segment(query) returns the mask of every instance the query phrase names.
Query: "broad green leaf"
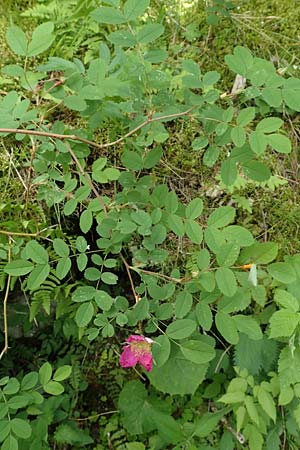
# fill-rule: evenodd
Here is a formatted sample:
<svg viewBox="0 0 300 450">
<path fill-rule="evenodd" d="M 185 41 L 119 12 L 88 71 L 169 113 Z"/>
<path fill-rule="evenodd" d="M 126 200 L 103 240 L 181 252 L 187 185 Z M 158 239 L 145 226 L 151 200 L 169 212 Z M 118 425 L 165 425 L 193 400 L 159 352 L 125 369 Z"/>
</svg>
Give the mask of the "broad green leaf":
<svg viewBox="0 0 300 450">
<path fill-rule="evenodd" d="M 75 192 L 75 198 L 77 201 L 78 202 L 82 202 L 86 200 L 89 196 L 91 192 L 91 190 L 90 186 L 86 185 L 82 185 L 84 186 L 80 186 Z"/>
<path fill-rule="evenodd" d="M 122 421 L 124 425 L 131 432 L 129 433 L 139 434 L 153 430 L 155 427 L 151 418 L 152 410 L 148 400 L 148 395 L 145 387 L 139 380 L 132 380 L 125 384 L 119 396 L 118 404 L 122 417 Z"/>
<path fill-rule="evenodd" d="M 204 148 L 208 145 L 209 142 L 207 138 L 208 137 L 202 136 L 195 138 L 192 143 L 192 149 L 195 150 L 200 150 Z"/>
<path fill-rule="evenodd" d="M 185 291 L 181 291 L 176 295 L 175 308 L 175 313 L 176 317 L 180 319 L 186 316 L 190 311 L 192 307 L 193 303 L 193 298 L 192 296 L 189 292 Z"/>
<path fill-rule="evenodd" d="M 225 244 L 224 244 L 220 247 L 216 253 L 217 261 L 219 265 L 219 266 L 223 266 L 228 267 L 233 266 L 236 261 L 238 257 L 240 252 L 240 248 L 239 245 L 234 242 L 229 242 Z"/>
<path fill-rule="evenodd" d="M 237 420 L 237 430 L 239 433 L 243 425 L 246 413 L 246 408 L 244 406 L 240 406 L 237 410 L 236 414 Z"/>
<path fill-rule="evenodd" d="M 50 265 L 48 264 L 37 264 L 36 266 L 31 272 L 27 280 L 27 285 L 28 289 L 33 290 L 34 290 L 41 286 L 41 285 L 47 278 L 50 272 Z"/>
<path fill-rule="evenodd" d="M 100 290 L 96 290 L 95 293 L 95 300 L 97 304 L 97 306 L 103 310 L 104 311 L 109 311 L 113 303 L 113 299 L 106 291 Z"/>
<path fill-rule="evenodd" d="M 71 268 L 71 259 L 68 257 L 64 257 L 59 260 L 56 266 L 56 273 L 59 279 L 62 280 L 69 272 Z"/>
<path fill-rule="evenodd" d="M 150 215 L 146 212 L 142 210 L 137 210 L 133 212 L 132 212 L 130 216 L 133 221 L 140 225 L 142 225 L 148 228 L 149 227 L 152 225 L 152 220 Z"/>
<path fill-rule="evenodd" d="M 204 271 L 202 272 L 201 272 L 198 278 L 198 280 L 200 284 L 204 291 L 211 292 L 215 289 L 216 282 L 214 273 L 209 271 Z"/>
<path fill-rule="evenodd" d="M 300 111 L 300 80 L 297 78 L 292 77 L 284 81 L 284 85 L 282 91 L 282 95 L 283 99 L 289 108 L 290 108 L 295 111 Z"/>
<path fill-rule="evenodd" d="M 298 313 L 294 313 L 294 312 L 283 309 L 275 312 L 270 319 L 270 328 L 271 332 L 270 334 L 270 338 L 285 337 L 291 337 L 300 321 L 300 317 Z"/>
<path fill-rule="evenodd" d="M 233 242 L 237 244 L 241 247 L 248 247 L 254 243 L 254 239 L 250 231 L 243 227 L 238 225 L 230 225 L 223 229 L 223 233 L 226 240 L 230 242 Z"/>
<path fill-rule="evenodd" d="M 222 396 L 218 401 L 228 404 L 240 403 L 244 402 L 245 398 L 245 393 L 240 391 L 236 391 L 236 392 L 227 393 Z"/>
<path fill-rule="evenodd" d="M 232 313 L 232 312 L 236 313 L 236 312 L 245 310 L 249 305 L 251 302 L 251 296 L 249 290 L 246 288 L 238 288 L 238 289 L 235 294 L 231 297 L 223 296 L 218 302 L 218 310 L 227 313 Z"/>
<path fill-rule="evenodd" d="M 64 388 L 63 385 L 55 381 L 50 381 L 45 385 L 43 387 L 44 391 L 49 394 L 56 396 L 60 395 L 64 392 Z"/>
<path fill-rule="evenodd" d="M 199 437 L 205 437 L 210 435 L 218 425 L 225 413 L 225 410 L 224 412 L 220 412 L 212 413 L 208 412 L 203 414 L 199 420 L 196 419 L 195 423 L 195 427 L 194 434 Z"/>
<path fill-rule="evenodd" d="M 221 163 L 221 177 L 222 181 L 226 186 L 230 186 L 234 184 L 238 175 L 236 162 L 234 159 L 229 157 Z"/>
<path fill-rule="evenodd" d="M 245 144 L 246 140 L 246 134 L 244 129 L 242 126 L 238 126 L 231 129 L 231 137 L 233 142 L 237 147 L 241 147 Z"/>
<path fill-rule="evenodd" d="M 151 228 L 151 241 L 155 244 L 161 244 L 165 241 L 167 234 L 165 226 L 161 224 L 158 224 Z"/>
<path fill-rule="evenodd" d="M 30 372 L 24 376 L 21 382 L 21 390 L 24 391 L 33 389 L 36 385 L 38 381 L 38 376 L 37 372 Z"/>
<path fill-rule="evenodd" d="M 187 206 L 185 212 L 185 217 L 188 219 L 195 219 L 199 217 L 202 213 L 203 209 L 203 203 L 202 199 L 198 198 L 194 198 Z"/>
<path fill-rule="evenodd" d="M 220 74 L 216 71 L 210 71 L 206 73 L 205 73 L 202 80 L 204 88 L 210 87 L 212 86 L 218 82 L 220 78 Z"/>
<path fill-rule="evenodd" d="M 142 158 L 139 153 L 133 151 L 127 150 L 125 150 L 121 156 L 121 160 L 125 167 L 131 170 L 141 170 L 143 167 L 143 162 Z"/>
<path fill-rule="evenodd" d="M 12 395 L 17 393 L 20 389 L 20 384 L 16 377 L 11 377 L 5 387 L 3 388 L 3 392 L 8 395 Z"/>
<path fill-rule="evenodd" d="M 264 133 L 273 133 L 273 132 L 278 130 L 283 124 L 283 120 L 277 117 L 269 117 L 261 120 L 256 127 L 256 130 L 261 132 Z"/>
<path fill-rule="evenodd" d="M 155 166 L 160 160 L 162 156 L 163 152 L 163 150 L 161 146 L 156 146 L 148 152 L 144 160 L 143 164 L 144 168 L 149 169 Z"/>
<path fill-rule="evenodd" d="M 11 429 L 14 434 L 18 437 L 23 439 L 27 439 L 31 436 L 32 430 L 32 429 L 28 421 L 18 418 L 13 418 L 11 421 Z"/>
<path fill-rule="evenodd" d="M 82 429 L 73 423 L 69 422 L 67 423 L 62 423 L 56 428 L 55 433 L 55 440 L 58 446 L 65 445 L 64 443 L 68 441 L 68 445 L 73 446 L 79 446 L 83 448 L 88 445 L 93 443 L 93 439 L 89 435 L 86 430 L 87 429 Z"/>
<path fill-rule="evenodd" d="M 127 0 L 124 5 L 123 12 L 124 10 L 124 16 L 125 16 L 127 20 L 131 21 L 136 20 L 139 16 L 143 15 L 149 6 L 150 2 L 150 0 Z"/>
<path fill-rule="evenodd" d="M 18 450 L 18 448 L 19 448 L 17 439 L 14 436 L 10 435 L 5 439 L 1 447 L 1 450 Z"/>
<path fill-rule="evenodd" d="M 155 364 L 158 367 L 162 366 L 168 360 L 170 353 L 171 347 L 170 342 L 167 335 L 160 335 L 154 339 L 156 344 L 155 343 L 152 347 L 152 353 Z"/>
<path fill-rule="evenodd" d="M 224 339 L 231 344 L 235 345 L 238 343 L 239 337 L 239 336 L 235 322 L 231 316 L 221 311 L 216 313 L 215 320 L 216 326 L 219 332 Z"/>
<path fill-rule="evenodd" d="M 110 33 L 108 37 L 108 40 L 117 47 L 122 47 L 126 48 L 133 47 L 135 46 L 137 42 L 135 36 L 129 31 L 117 31 Z M 132 169 L 135 170 L 137 169 Z"/>
<path fill-rule="evenodd" d="M 90 17 L 91 15 L 92 19 L 99 23 L 112 24 L 121 24 L 126 22 L 126 19 L 124 15 L 118 10 L 112 7 L 107 7 L 103 6 L 98 8 L 91 12 Z"/>
<path fill-rule="evenodd" d="M 250 418 L 255 424 L 259 425 L 260 421 L 258 412 L 256 406 L 254 402 L 253 397 L 247 395 L 244 402 L 246 407 L 247 412 Z"/>
<path fill-rule="evenodd" d="M 107 158 L 105 157 L 100 157 L 93 162 L 92 167 L 92 171 L 93 177 L 95 180 L 94 175 L 97 175 L 97 172 L 102 172 L 107 163 Z"/>
<path fill-rule="evenodd" d="M 220 151 L 219 147 L 215 146 L 209 146 L 206 150 L 203 157 L 203 164 L 208 167 L 213 167 L 219 157 Z"/>
<path fill-rule="evenodd" d="M 254 153 L 258 155 L 262 155 L 265 152 L 268 142 L 267 138 L 263 132 L 259 131 L 251 131 L 249 138 L 249 141 L 251 149 Z"/>
<path fill-rule="evenodd" d="M 201 227 L 196 221 L 191 219 L 187 219 L 185 222 L 185 232 L 188 238 L 194 243 L 199 245 L 202 241 L 203 237 L 203 232 Z"/>
<path fill-rule="evenodd" d="M 31 401 L 30 397 L 27 395 L 17 395 L 10 398 L 7 403 L 9 409 L 15 410 L 23 408 L 27 406 Z M 36 394 L 42 397 L 42 396 L 35 391 L 30 395 Z"/>
<path fill-rule="evenodd" d="M 25 275 L 32 271 L 34 267 L 32 263 L 26 260 L 18 259 L 6 264 L 4 267 L 4 272 L 12 276 L 20 276 Z"/>
<path fill-rule="evenodd" d="M 78 236 L 76 240 L 76 249 L 80 252 L 85 252 L 87 248 L 88 245 L 86 239 L 82 236 Z"/>
<path fill-rule="evenodd" d="M 226 55 L 225 57 L 225 61 L 228 66 L 234 73 L 239 74 L 245 77 L 247 77 L 248 70 L 252 68 L 253 62 L 253 57 L 251 53 L 247 48 L 239 46 L 237 46 L 234 50 L 233 55 Z"/>
<path fill-rule="evenodd" d="M 87 233 L 91 228 L 93 223 L 93 216 L 92 212 L 88 209 L 87 209 L 83 211 L 80 216 L 80 220 L 79 222 L 80 228 L 83 233 Z"/>
<path fill-rule="evenodd" d="M 64 240 L 59 238 L 55 238 L 53 241 L 53 245 L 54 249 L 58 256 L 63 257 L 68 257 L 70 252 L 69 246 L 66 244 Z"/>
<path fill-rule="evenodd" d="M 80 306 L 77 311 L 75 316 L 75 320 L 78 327 L 83 327 L 87 326 L 90 321 L 92 320 L 94 313 L 94 307 L 92 302 L 87 302 L 80 305 Z"/>
<path fill-rule="evenodd" d="M 262 339 L 263 335 L 261 330 L 258 324 L 254 318 L 249 316 L 239 315 L 234 315 L 233 319 L 238 330 L 239 331 L 247 335 L 250 339 L 254 340 L 258 340 Z"/>
<path fill-rule="evenodd" d="M 277 152 L 286 154 L 290 153 L 292 148 L 291 145 L 291 141 L 285 136 L 281 134 L 277 134 L 275 133 L 267 136 L 267 141 L 270 146 L 274 148 Z"/>
<path fill-rule="evenodd" d="M 153 408 L 152 418 L 157 428 L 159 437 L 165 442 L 177 443 L 183 440 L 183 436 L 181 431 L 181 427 L 178 422 L 171 416 L 160 411 L 155 408 Z"/>
<path fill-rule="evenodd" d="M 101 275 L 101 279 L 105 284 L 112 285 L 117 284 L 118 278 L 118 276 L 110 272 L 103 272 Z"/>
<path fill-rule="evenodd" d="M 71 375 L 72 371 L 72 367 L 69 365 L 66 365 L 59 367 L 55 372 L 53 376 L 53 380 L 58 382 L 62 381 L 66 379 Z"/>
<path fill-rule="evenodd" d="M 84 276 L 87 280 L 92 281 L 99 281 L 101 275 L 101 271 L 98 269 L 94 267 L 89 267 L 85 270 L 84 275 Z"/>
<path fill-rule="evenodd" d="M 66 216 L 71 215 L 75 210 L 77 206 L 77 200 L 74 198 L 72 198 L 65 203 L 63 211 Z"/>
<path fill-rule="evenodd" d="M 6 33 L 6 38 L 9 46 L 14 53 L 19 56 L 25 56 L 27 55 L 27 51 L 28 41 L 25 34 L 21 28 L 15 25 L 11 25 L 8 29 Z"/>
<path fill-rule="evenodd" d="M 242 165 L 242 168 L 246 176 L 255 181 L 261 182 L 266 181 L 270 178 L 271 174 L 270 170 L 267 166 L 262 163 L 258 161 L 251 161 Z"/>
<path fill-rule="evenodd" d="M 269 105 L 276 108 L 280 107 L 282 103 L 282 89 L 281 89 L 277 87 L 271 88 L 273 87 L 265 87 L 267 88 L 263 88 L 261 92 L 263 100 Z"/>
<path fill-rule="evenodd" d="M 224 206 L 217 208 L 209 217 L 207 223 L 208 226 L 213 226 L 211 227 L 219 228 L 223 227 L 227 225 L 233 221 L 235 217 L 235 210 L 233 207 L 229 206 Z"/>
<path fill-rule="evenodd" d="M 237 118 L 237 125 L 243 127 L 249 124 L 255 117 L 255 108 L 253 107 L 249 107 L 241 110 L 240 111 Z"/>
<path fill-rule="evenodd" d="M 136 38 L 138 43 L 143 44 L 149 44 L 149 43 L 154 41 L 160 36 L 161 36 L 164 31 L 164 26 L 158 23 L 148 23 L 150 24 L 143 25 L 139 28 L 137 34 Z"/>
<path fill-rule="evenodd" d="M 117 181 L 119 178 L 121 173 L 120 172 L 118 169 L 111 167 L 107 167 L 109 168 L 104 169 L 103 174 L 103 176 L 107 178 L 107 182 L 112 181 Z"/>
<path fill-rule="evenodd" d="M 47 250 L 40 244 L 36 241 L 32 240 L 27 243 L 25 248 L 26 250 L 26 256 L 32 260 L 34 262 L 38 264 L 47 264 L 49 260 L 49 256 Z"/>
<path fill-rule="evenodd" d="M 11 430 L 11 425 L 9 420 L 7 419 L 3 419 L 5 420 L 0 420 L 0 442 L 4 441 L 9 434 Z M 4 408 L 2 405 L 3 405 L 2 403 L 1 408 L 5 409 Z"/>
<path fill-rule="evenodd" d="M 40 367 L 39 372 L 39 380 L 42 385 L 43 385 L 47 384 L 50 380 L 52 375 L 52 368 L 50 363 L 46 362 Z"/>
<path fill-rule="evenodd" d="M 31 57 L 36 56 L 42 53 L 46 50 L 51 46 L 53 42 L 55 37 L 53 33 L 54 28 L 54 24 L 51 22 L 45 22 L 38 26 L 37 26 L 33 32 L 31 40 L 28 45 L 27 55 Z"/>
<path fill-rule="evenodd" d="M 197 340 L 189 340 L 181 344 L 180 348 L 185 358 L 197 364 L 203 364 L 208 362 L 215 358 L 215 351 L 213 347 L 207 344 Z"/>
<path fill-rule="evenodd" d="M 85 100 L 79 95 L 70 95 L 64 98 L 64 103 L 66 107 L 72 110 L 77 111 L 83 111 L 87 108 L 87 104 Z"/>
<path fill-rule="evenodd" d="M 196 309 L 195 309 L 197 320 L 200 326 L 206 331 L 210 330 L 213 320 L 212 314 L 210 306 L 202 301 L 196 305 Z"/>
<path fill-rule="evenodd" d="M 222 245 L 226 243 L 224 236 L 224 235 L 221 231 L 216 228 L 212 226 L 213 227 L 207 227 L 204 232 L 204 238 L 206 243 L 210 250 L 216 253 Z"/>
<path fill-rule="evenodd" d="M 168 326 L 166 330 L 166 334 L 169 338 L 174 339 L 178 339 L 178 340 L 187 338 L 188 337 L 196 330 L 196 322 L 190 319 L 181 319 L 173 322 L 169 325 Z"/>
<path fill-rule="evenodd" d="M 185 226 L 183 222 L 182 218 L 177 215 L 173 214 L 170 214 L 168 217 L 167 221 L 168 225 L 173 232 L 178 236 L 183 236 L 185 232 Z"/>
<path fill-rule="evenodd" d="M 197 254 L 197 265 L 200 270 L 207 269 L 209 268 L 210 262 L 210 255 L 208 250 L 206 249 L 201 249 Z"/>
<path fill-rule="evenodd" d="M 228 297 L 231 297 L 236 293 L 237 289 L 237 284 L 236 279 L 233 272 L 229 268 L 223 267 L 219 268 L 218 268 L 215 275 L 216 279 L 217 285 L 221 292 Z"/>
<path fill-rule="evenodd" d="M 276 408 L 275 403 L 270 393 L 264 389 L 262 388 L 264 387 L 259 386 L 257 392 L 257 398 L 259 403 L 264 410 L 273 421 L 275 424 L 276 420 Z"/>
<path fill-rule="evenodd" d="M 82 272 L 86 267 L 88 262 L 88 258 L 86 254 L 82 253 L 84 254 L 80 254 L 76 259 L 76 263 L 78 268 L 78 270 Z"/>
<path fill-rule="evenodd" d="M 80 286 L 73 292 L 72 297 L 72 301 L 77 302 L 83 302 L 91 300 L 94 298 L 96 291 L 96 290 L 93 286 L 89 286 L 85 285 L 87 286 Z"/>
<path fill-rule="evenodd" d="M 168 359 L 165 364 L 160 367 L 154 366 L 151 372 L 147 376 L 150 380 L 151 384 L 157 389 L 165 393 L 168 393 L 172 395 L 180 395 L 193 394 L 202 382 L 204 378 L 208 365 L 209 364 L 196 364 L 186 359 L 178 347 L 174 345 L 172 345 L 170 357 Z"/>
<path fill-rule="evenodd" d="M 277 280 L 283 283 L 288 284 L 292 283 L 297 280 L 296 279 L 296 273 L 293 266 L 291 264 L 283 262 L 277 262 L 279 263 L 274 263 L 270 265 L 267 269 L 270 275 Z"/>
<path fill-rule="evenodd" d="M 293 390 L 292 387 L 285 384 L 285 385 L 281 387 L 280 394 L 278 400 L 278 405 L 281 406 L 287 405 L 293 400 L 295 395 Z"/>
<path fill-rule="evenodd" d="M 256 243 L 247 248 L 243 249 L 241 252 L 240 258 L 241 264 L 253 263 L 258 264 L 268 264 L 276 258 L 278 251 L 278 245 L 274 243 L 270 242 L 264 243 Z"/>
<path fill-rule="evenodd" d="M 293 312 L 298 312 L 299 310 L 299 303 L 297 299 L 290 293 L 284 290 L 280 289 L 276 289 L 274 297 L 274 301 L 282 307 L 292 311 Z"/>
</svg>

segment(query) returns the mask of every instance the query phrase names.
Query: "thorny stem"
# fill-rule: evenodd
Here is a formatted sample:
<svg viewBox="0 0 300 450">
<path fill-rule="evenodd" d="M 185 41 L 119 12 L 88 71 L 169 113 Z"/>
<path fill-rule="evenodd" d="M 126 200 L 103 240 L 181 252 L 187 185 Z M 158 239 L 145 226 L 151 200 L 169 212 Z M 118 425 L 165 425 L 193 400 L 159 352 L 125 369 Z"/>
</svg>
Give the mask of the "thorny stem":
<svg viewBox="0 0 300 450">
<path fill-rule="evenodd" d="M 129 269 L 133 270 L 139 273 L 140 272 L 144 273 L 145 274 L 152 275 L 161 278 L 165 279 L 172 282 L 180 283 L 184 282 L 189 281 L 193 278 L 192 277 L 176 278 L 163 274 L 158 273 L 151 271 L 139 268 L 140 267 L 129 266 Z"/>
<path fill-rule="evenodd" d="M 0 354 L 0 360 L 1 360 L 3 356 L 7 351 L 9 347 L 8 346 L 8 331 L 7 310 L 7 304 L 9 293 L 11 277 L 9 274 L 7 278 L 5 294 L 3 302 L 3 316 L 4 336 L 4 346 Z M 8 240 L 8 264 L 11 260 L 11 238 L 9 235 Z"/>
<path fill-rule="evenodd" d="M 86 421 L 91 420 L 98 417 L 107 415 L 112 414 L 119 413 L 119 410 L 112 410 L 114 411 L 109 411 L 101 413 L 95 415 L 89 416 L 85 418 L 76 418 L 75 421 Z"/>
<path fill-rule="evenodd" d="M 244 444 L 246 440 L 243 434 L 234 429 L 229 423 L 227 419 L 224 417 L 220 419 L 220 420 L 225 428 L 235 436 L 239 443 L 243 445 Z M 218 410 L 215 406 L 211 406 L 211 410 L 215 413 L 219 411 Z"/>
<path fill-rule="evenodd" d="M 119 255 L 122 261 L 125 266 L 127 272 L 131 287 L 132 291 L 134 295 L 135 301 L 137 304 L 140 300 L 140 299 L 135 290 L 135 288 L 131 274 L 130 269 L 132 269 L 132 267 L 128 264 L 126 260 L 122 254 L 121 252 Z"/>
<path fill-rule="evenodd" d="M 85 179 L 88 184 L 94 193 L 102 207 L 104 211 L 105 215 L 107 215 L 107 209 L 105 204 L 94 185 L 90 178 L 86 173 L 80 163 L 74 152 L 69 144 L 67 144 L 67 147 L 70 154 L 77 166 L 81 174 Z"/>
<path fill-rule="evenodd" d="M 33 233 L 17 232 L 2 230 L 0 228 L 0 234 L 5 235 L 10 237 L 13 236 L 33 237 L 37 237 L 39 235 L 43 232 L 47 230 L 49 228 L 46 228 L 44 229 L 35 233 Z"/>
<path fill-rule="evenodd" d="M 162 120 L 172 119 L 190 114 L 197 106 L 193 106 L 185 111 L 178 113 L 170 114 L 157 117 L 153 117 L 149 115 L 146 120 L 123 136 L 114 141 L 103 144 L 99 144 L 95 142 L 81 137 L 76 135 L 67 135 L 55 133 L 33 130 L 26 130 L 10 128 L 0 128 L 0 133 L 9 133 L 22 134 L 34 136 L 39 136 L 62 140 L 73 140 L 81 142 L 93 147 L 101 149 L 116 145 L 120 143 L 127 138 L 134 134 L 139 130 L 150 123 L 155 122 Z"/>
</svg>

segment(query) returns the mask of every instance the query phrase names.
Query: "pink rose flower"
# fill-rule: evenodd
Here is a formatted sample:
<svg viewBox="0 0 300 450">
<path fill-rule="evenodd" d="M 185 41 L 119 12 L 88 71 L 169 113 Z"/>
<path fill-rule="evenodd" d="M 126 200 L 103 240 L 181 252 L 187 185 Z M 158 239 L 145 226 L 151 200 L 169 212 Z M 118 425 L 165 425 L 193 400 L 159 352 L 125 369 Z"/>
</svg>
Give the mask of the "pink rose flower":
<svg viewBox="0 0 300 450">
<path fill-rule="evenodd" d="M 120 365 L 124 368 L 133 367 L 137 364 L 139 364 L 145 368 L 149 373 L 152 369 L 153 360 L 151 350 L 152 339 L 139 335 L 132 335 L 126 340 L 126 344 L 120 357 Z"/>
</svg>

